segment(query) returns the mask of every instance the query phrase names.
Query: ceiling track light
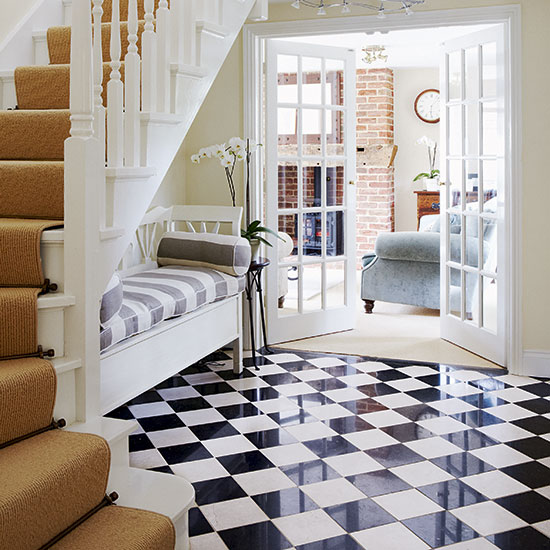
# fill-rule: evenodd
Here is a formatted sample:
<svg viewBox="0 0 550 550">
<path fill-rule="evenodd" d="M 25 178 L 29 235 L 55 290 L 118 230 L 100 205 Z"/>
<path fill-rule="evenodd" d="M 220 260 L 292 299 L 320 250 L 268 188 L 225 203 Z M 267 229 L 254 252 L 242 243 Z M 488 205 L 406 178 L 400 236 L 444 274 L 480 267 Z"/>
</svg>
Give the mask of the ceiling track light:
<svg viewBox="0 0 550 550">
<path fill-rule="evenodd" d="M 332 8 L 341 8 L 341 14 L 350 14 L 352 7 L 370 10 L 377 13 L 379 18 L 384 19 L 387 14 L 398 13 L 409 15 L 413 15 L 413 8 L 424 3 L 426 0 L 372 0 L 368 1 L 352 0 L 294 0 L 290 5 L 298 10 L 302 6 L 317 9 L 317 15 L 322 16 L 326 15 L 328 10 Z"/>
</svg>

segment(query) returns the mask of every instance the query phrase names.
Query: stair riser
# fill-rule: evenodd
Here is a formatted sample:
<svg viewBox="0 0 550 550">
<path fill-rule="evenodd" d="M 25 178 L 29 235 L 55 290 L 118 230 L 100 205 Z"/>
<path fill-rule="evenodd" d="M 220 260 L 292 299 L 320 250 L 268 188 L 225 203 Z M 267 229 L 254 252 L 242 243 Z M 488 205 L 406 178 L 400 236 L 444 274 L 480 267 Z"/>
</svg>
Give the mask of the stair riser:
<svg viewBox="0 0 550 550">
<path fill-rule="evenodd" d="M 17 104 L 15 84 L 13 71 L 8 71 L 0 74 L 0 109 L 3 110 L 11 109 L 15 108 Z"/>
<path fill-rule="evenodd" d="M 45 350 L 51 349 L 55 349 L 55 357 L 62 357 L 64 354 L 64 308 L 51 308 L 53 309 L 41 310 L 38 311 L 38 344 L 42 346 Z"/>
<path fill-rule="evenodd" d="M 72 424 L 76 419 L 76 411 L 75 407 L 76 399 L 76 370 L 71 370 L 57 374 L 57 392 L 54 410 L 54 418 L 58 419 L 62 418 L 66 420 L 68 425 Z"/>
<path fill-rule="evenodd" d="M 48 279 L 53 283 L 58 284 L 58 292 L 64 292 L 64 251 L 63 242 L 41 242 L 41 254 L 44 277 Z"/>
</svg>

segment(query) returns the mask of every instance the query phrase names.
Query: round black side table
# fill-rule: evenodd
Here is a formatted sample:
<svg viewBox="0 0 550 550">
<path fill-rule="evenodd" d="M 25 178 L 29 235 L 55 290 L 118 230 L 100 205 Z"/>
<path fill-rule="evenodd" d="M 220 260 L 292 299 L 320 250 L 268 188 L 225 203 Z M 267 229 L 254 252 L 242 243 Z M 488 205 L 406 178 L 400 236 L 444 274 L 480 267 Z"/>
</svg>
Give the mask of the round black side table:
<svg viewBox="0 0 550 550">
<path fill-rule="evenodd" d="M 249 306 L 249 317 L 251 337 L 252 358 L 255 369 L 260 370 L 257 364 L 256 351 L 255 332 L 253 316 L 253 302 L 254 288 L 259 297 L 260 314 L 261 318 L 263 342 L 263 349 L 268 353 L 272 353 L 271 349 L 267 346 L 265 317 L 262 284 L 262 273 L 265 268 L 270 265 L 270 261 L 266 258 L 261 257 L 256 261 L 252 261 L 246 276 L 247 278 L 245 291 Z"/>
</svg>

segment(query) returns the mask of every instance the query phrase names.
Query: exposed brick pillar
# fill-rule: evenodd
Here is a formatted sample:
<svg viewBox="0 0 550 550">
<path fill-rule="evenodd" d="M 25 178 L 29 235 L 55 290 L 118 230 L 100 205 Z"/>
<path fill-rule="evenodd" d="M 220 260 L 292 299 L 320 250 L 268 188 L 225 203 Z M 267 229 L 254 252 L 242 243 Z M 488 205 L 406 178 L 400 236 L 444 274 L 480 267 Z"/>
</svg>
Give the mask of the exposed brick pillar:
<svg viewBox="0 0 550 550">
<path fill-rule="evenodd" d="M 378 166 L 374 161 L 357 162 L 357 259 L 360 266 L 362 254 L 373 251 L 377 235 L 381 232 L 394 230 L 394 168 L 387 168 L 387 164 Z M 394 77 L 392 69 L 357 69 L 357 148 L 380 145 L 392 145 L 394 141 Z M 359 161 L 362 155 L 358 155 Z"/>
</svg>

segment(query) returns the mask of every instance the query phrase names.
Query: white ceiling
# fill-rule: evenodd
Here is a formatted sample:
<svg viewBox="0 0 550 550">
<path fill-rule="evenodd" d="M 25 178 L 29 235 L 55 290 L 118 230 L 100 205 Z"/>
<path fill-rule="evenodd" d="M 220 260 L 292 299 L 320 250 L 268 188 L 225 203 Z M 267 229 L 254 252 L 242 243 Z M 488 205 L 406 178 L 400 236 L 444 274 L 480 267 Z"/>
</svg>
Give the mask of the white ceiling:
<svg viewBox="0 0 550 550">
<path fill-rule="evenodd" d="M 374 68 L 383 67 L 397 68 L 432 67 L 439 67 L 440 53 L 439 46 L 445 41 L 488 28 L 488 24 L 467 26 L 442 27 L 427 29 L 421 29 L 399 30 L 382 33 L 369 34 L 365 33 L 356 33 L 295 37 L 286 40 L 286 41 L 316 44 L 353 49 L 357 53 L 357 68 L 366 67 Z M 387 62 L 378 61 L 369 65 L 363 62 L 364 55 L 362 49 L 369 45 L 381 45 L 386 46 Z M 273 2 L 283 2 L 288 0 L 269 0 Z"/>
</svg>

